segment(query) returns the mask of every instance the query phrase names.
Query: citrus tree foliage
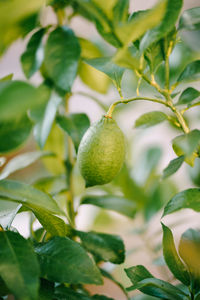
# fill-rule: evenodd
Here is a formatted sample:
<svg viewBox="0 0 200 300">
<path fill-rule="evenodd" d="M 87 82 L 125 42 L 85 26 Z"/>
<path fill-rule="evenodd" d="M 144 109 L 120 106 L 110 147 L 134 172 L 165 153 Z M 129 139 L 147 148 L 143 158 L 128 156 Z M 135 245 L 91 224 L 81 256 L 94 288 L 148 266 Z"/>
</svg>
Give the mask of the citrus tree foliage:
<svg viewBox="0 0 200 300">
<path fill-rule="evenodd" d="M 31 1 L 15 0 L 11 1 L 0 1 L 0 52 L 1 56 L 16 39 L 26 37 L 27 42 L 20 59 L 22 69 L 27 80 L 20 80 L 7 73 L 0 81 L 0 167 L 3 166 L 0 177 L 0 299 L 7 299 L 7 294 L 21 300 L 62 299 L 105 300 L 113 300 L 105 295 L 92 295 L 84 285 L 102 285 L 105 277 L 111 280 L 122 290 L 126 299 L 130 299 L 128 292 L 137 289 L 142 293 L 152 297 L 169 300 L 200 299 L 200 230 L 188 229 L 181 237 L 178 251 L 175 247 L 172 231 L 162 223 L 163 235 L 162 249 L 165 262 L 172 274 L 177 280 L 175 284 L 156 278 L 141 264 L 124 269 L 132 284 L 127 289 L 102 267 L 104 262 L 121 265 L 125 260 L 125 244 L 119 235 L 90 231 L 81 231 L 76 228 L 76 218 L 79 208 L 73 203 L 79 189 L 74 183 L 76 179 L 76 160 L 86 184 L 78 205 L 92 205 L 101 209 L 114 211 L 130 219 L 141 213 L 146 223 L 164 206 L 163 217 L 185 208 L 200 211 L 200 188 L 192 188 L 177 192 L 172 182 L 167 179 L 179 170 L 185 162 L 198 171 L 196 176 L 194 171 L 192 177 L 195 184 L 200 185 L 198 174 L 200 150 L 200 129 L 190 128 L 184 113 L 195 106 L 198 110 L 200 92 L 198 88 L 190 86 L 190 82 L 198 81 L 200 77 L 200 62 L 198 54 L 192 56 L 177 68 L 170 63 L 171 54 L 176 50 L 185 32 L 191 32 L 199 36 L 200 22 L 200 6 L 182 12 L 183 0 L 160 0 L 150 9 L 131 12 L 129 6 L 129 0 L 37 0 Z M 160 109 L 143 114 L 136 120 L 134 126 L 136 130 L 148 128 L 164 122 L 176 128 L 172 144 L 175 156 L 164 169 L 162 174 L 158 174 L 157 167 L 161 157 L 161 149 L 154 146 L 142 152 L 132 173 L 131 167 L 124 157 L 126 143 L 122 132 L 112 118 L 114 110 L 118 111 L 118 106 L 140 100 L 160 104 Z M 89 118 L 86 113 L 69 113 L 69 102 L 73 94 L 73 86 L 77 76 L 89 89 L 105 95 L 111 85 L 119 92 L 119 101 L 113 101 L 109 108 L 94 96 L 82 93 L 83 97 L 88 97 L 105 111 L 105 115 L 91 127 Z M 29 166 L 40 159 L 49 173 L 27 183 L 9 178 L 13 173 Z M 72 20 L 76 22 L 77 15 L 95 27 L 103 46 L 77 35 L 70 25 Z M 16 215 L 24 211 L 30 212 L 30 235 L 27 240 L 11 226 Z M 124 98 L 125 92 L 122 88 L 122 79 L 127 70 L 135 74 L 137 81 L 136 91 L 131 98 Z M 23 147 L 31 134 L 38 148 L 34 151 L 17 154 L 13 152 Z M 57 20 L 57 24 L 43 25 L 43 13 L 47 6 L 51 9 Z M 29 81 L 35 73 L 40 73 L 41 83 L 35 86 Z M 144 83 L 151 87 L 151 96 L 144 95 L 142 87 Z M 41 227 L 34 231 L 34 221 L 39 220 Z M 4 165 L 7 153 L 14 154 L 12 158 Z M 98 194 L 93 187 L 89 193 L 87 188 L 98 185 Z"/>
</svg>

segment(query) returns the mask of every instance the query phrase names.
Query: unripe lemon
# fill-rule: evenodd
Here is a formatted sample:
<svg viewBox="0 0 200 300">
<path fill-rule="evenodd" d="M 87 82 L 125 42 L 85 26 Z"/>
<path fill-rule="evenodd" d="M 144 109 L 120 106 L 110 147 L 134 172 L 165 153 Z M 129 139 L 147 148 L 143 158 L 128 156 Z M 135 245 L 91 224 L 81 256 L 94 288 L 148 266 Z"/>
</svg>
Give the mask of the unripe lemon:
<svg viewBox="0 0 200 300">
<path fill-rule="evenodd" d="M 96 185 L 100 185 L 105 184 L 109 182 L 117 175 L 121 168 L 123 164 L 125 156 L 125 141 L 124 136 L 121 130 L 113 119 L 109 117 L 103 116 L 99 121 L 95 123 L 87 130 L 82 139 L 79 147 L 77 160 L 80 171 L 86 182 L 87 187 Z"/>
</svg>

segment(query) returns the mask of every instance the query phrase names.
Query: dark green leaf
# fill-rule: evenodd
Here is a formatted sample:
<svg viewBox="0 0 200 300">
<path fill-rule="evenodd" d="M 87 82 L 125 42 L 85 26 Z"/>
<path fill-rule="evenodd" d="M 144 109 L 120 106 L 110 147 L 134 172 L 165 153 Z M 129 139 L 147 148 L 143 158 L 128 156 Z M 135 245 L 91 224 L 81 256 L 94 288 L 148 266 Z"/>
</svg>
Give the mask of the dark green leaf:
<svg viewBox="0 0 200 300">
<path fill-rule="evenodd" d="M 1 180 L 0 183 L 0 200 L 3 200 L 7 199 L 9 201 L 20 203 L 29 208 L 32 209 L 36 208 L 37 209 L 42 209 L 53 214 L 62 214 L 62 213 L 54 199 L 52 198 L 47 194 L 41 191 L 36 189 L 29 185 L 21 182 L 10 180 Z"/>
<path fill-rule="evenodd" d="M 74 284 L 102 284 L 102 281 L 100 272 L 94 263 L 90 258 L 83 248 L 78 243 L 73 241 L 66 237 L 55 237 L 44 244 L 37 246 L 36 251 L 40 259 L 42 274 L 50 280 Z"/>
<path fill-rule="evenodd" d="M 188 64 L 178 78 L 177 82 L 186 81 L 195 81 L 200 79 L 200 60 L 196 60 Z"/>
<path fill-rule="evenodd" d="M 59 125 L 63 130 L 67 132 L 70 137 L 71 137 L 75 147 L 76 151 L 78 151 L 78 148 L 81 140 L 84 134 L 89 127 L 90 126 L 90 122 L 88 116 L 85 114 L 81 113 L 77 114 L 79 113 L 75 114 L 70 114 L 66 116 L 62 116 L 62 115 L 57 116 L 56 120 Z"/>
<path fill-rule="evenodd" d="M 187 295 L 182 292 L 182 290 L 165 281 L 155 278 L 148 278 L 139 282 L 133 286 L 127 289 L 130 291 L 138 289 L 142 291 L 143 293 L 159 298 L 169 300 L 186 300 L 188 299 Z M 144 293 L 144 289 L 145 287 L 145 291 Z"/>
<path fill-rule="evenodd" d="M 77 234 L 80 238 L 85 249 L 93 254 L 99 259 L 105 261 L 109 261 L 115 264 L 120 264 L 124 262 L 125 256 L 125 250 L 123 242 L 121 238 L 117 235 L 113 235 L 101 233 L 93 232 L 85 232 L 77 231 Z"/>
<path fill-rule="evenodd" d="M 145 267 L 141 265 L 136 265 L 138 266 L 134 266 L 127 269 L 125 269 L 125 271 L 127 275 L 133 284 L 134 285 L 143 280 L 147 278 L 154 278 L 154 277 Z"/>
<path fill-rule="evenodd" d="M 54 283 L 42 278 L 40 281 L 39 295 L 38 299 L 41 300 L 48 300 L 53 299 L 54 289 Z"/>
<path fill-rule="evenodd" d="M 179 30 L 183 29 L 184 30 L 199 30 L 200 28 L 200 7 L 194 7 L 190 9 L 184 11 L 179 21 Z"/>
<path fill-rule="evenodd" d="M 30 40 L 27 45 L 27 47 L 24 53 L 22 54 L 21 59 L 22 67 L 25 74 L 27 78 L 30 78 L 40 67 L 42 63 L 44 56 L 42 44 L 42 39 L 45 32 L 45 31 L 44 27 L 33 34 Z"/>
<path fill-rule="evenodd" d="M 9 161 L 0 174 L 0 180 L 4 179 L 13 173 L 30 165 L 42 157 L 51 155 L 53 154 L 49 152 L 33 151 L 35 152 L 30 152 L 21 154 L 14 157 L 13 159 L 9 160 Z"/>
<path fill-rule="evenodd" d="M 158 26 L 152 29 L 148 28 L 149 29 L 142 39 L 140 45 L 140 49 L 144 51 L 146 49 L 152 44 L 158 41 L 159 40 L 172 30 L 176 22 L 182 7 L 183 1 L 181 0 L 167 0 L 167 5 L 165 9 L 164 16 L 162 16 L 162 20 L 158 25 Z"/>
<path fill-rule="evenodd" d="M 110 77 L 113 81 L 116 86 L 117 87 L 121 87 L 121 82 L 123 74 L 125 70 L 124 68 L 118 66 L 114 63 L 112 61 L 112 57 L 100 57 L 98 58 L 85 60 L 86 63 L 104 73 Z"/>
<path fill-rule="evenodd" d="M 1 121 L 0 124 L 0 153 L 5 153 L 13 150 L 17 148 L 25 142 L 28 138 L 30 134 L 32 127 L 32 125 L 30 121 L 27 116 L 19 117 L 19 119 L 16 115 L 15 119 L 6 121 Z"/>
<path fill-rule="evenodd" d="M 91 297 L 90 297 L 72 289 L 68 287 L 59 285 L 61 286 L 59 286 L 55 288 L 55 292 L 54 296 L 56 300 L 64 299 L 75 300 L 91 300 Z"/>
<path fill-rule="evenodd" d="M 115 300 L 113 298 L 107 297 L 103 295 L 96 295 L 98 294 L 95 295 L 90 299 L 95 300 Z"/>
<path fill-rule="evenodd" d="M 33 300 L 37 299 L 38 290 L 39 284 L 39 267 L 37 259 L 33 250 L 29 242 L 22 237 L 18 234 L 10 231 L 6 232 L 0 232 L 0 273 L 2 278 L 7 286 L 18 299 L 25 300 Z"/>
<path fill-rule="evenodd" d="M 166 120 L 167 119 L 167 115 L 162 112 L 158 111 L 151 111 L 153 112 L 146 113 L 141 116 L 136 120 L 135 125 L 136 128 L 147 128 L 158 124 Z"/>
<path fill-rule="evenodd" d="M 132 201 L 125 198 L 119 196 L 109 195 L 95 196 L 90 195 L 83 197 L 81 201 L 81 204 L 89 204 L 93 205 L 106 209 L 112 210 L 129 217 L 132 218 L 134 217 L 136 210 L 136 205 Z"/>
<path fill-rule="evenodd" d="M 80 55 L 80 48 L 78 40 L 71 29 L 65 26 L 57 28 L 50 33 L 45 49 L 45 54 L 44 65 L 47 73 L 50 79 L 52 79 L 55 84 L 58 88 L 67 92 L 71 92 L 71 87 L 75 79 L 78 67 L 78 63 Z"/>
<path fill-rule="evenodd" d="M 52 127 L 56 114 L 58 108 L 62 101 L 62 98 L 58 96 L 59 95 L 53 93 L 50 98 L 44 110 L 43 109 L 43 114 L 40 110 L 41 116 L 38 118 L 40 119 L 39 122 L 37 122 L 34 128 L 34 135 L 37 142 L 41 149 L 42 148 L 43 148 L 46 142 Z"/>
<path fill-rule="evenodd" d="M 174 276 L 184 284 L 189 287 L 190 281 L 190 277 L 188 272 L 187 271 L 185 266 L 178 255 L 176 250 L 172 232 L 171 231 L 168 227 L 163 224 L 162 223 L 163 235 L 163 254 L 166 262 L 170 270 Z"/>
<path fill-rule="evenodd" d="M 16 119 L 16 115 L 19 118 L 25 115 L 28 109 L 30 109 L 38 107 L 46 102 L 46 99 L 40 94 L 39 90 L 29 84 L 25 82 L 19 81 L 6 81 L 4 82 L 0 82 L 0 117 L 1 121 L 10 120 Z"/>
<path fill-rule="evenodd" d="M 189 229 L 185 232 L 184 232 L 181 238 L 179 245 L 179 253 L 181 257 L 186 264 L 189 270 L 192 275 L 192 277 L 195 277 L 199 282 L 200 284 L 200 263 L 199 259 L 200 251 L 200 230 Z M 199 289 L 199 284 L 198 286 L 198 291 Z"/>
<path fill-rule="evenodd" d="M 187 134 L 184 134 L 177 137 L 172 141 L 172 145 L 175 152 L 183 152 L 180 154 L 177 155 L 182 155 L 191 156 L 195 150 L 196 152 L 200 143 L 200 131 L 196 129 L 194 130 L 193 130 Z"/>
<path fill-rule="evenodd" d="M 129 12 L 129 0 L 122 0 L 120 1 L 116 1 L 116 4 L 113 9 L 113 20 L 116 25 L 117 25 L 126 21 L 127 21 Z"/>
<path fill-rule="evenodd" d="M 177 172 L 182 165 L 184 161 L 184 156 L 182 156 L 184 155 L 180 156 L 170 161 L 168 165 L 163 171 L 163 177 L 162 175 L 163 179 L 164 179 L 172 175 Z"/>
<path fill-rule="evenodd" d="M 11 293 L 10 292 L 9 290 L 2 279 L 0 277 L 0 296 L 5 296 Z M 0 298 L 0 299 L 4 299 L 2 298 Z"/>
<path fill-rule="evenodd" d="M 183 191 L 175 195 L 168 203 L 165 207 L 164 210 L 163 216 L 165 216 L 172 213 L 184 208 L 190 208 L 198 212 L 200 211 L 200 189 L 196 188 L 192 188 Z"/>
<path fill-rule="evenodd" d="M 164 15 L 166 10 L 167 0 L 158 3 L 155 7 L 150 10 L 147 10 L 143 13 L 138 15 L 130 21 L 126 23 L 124 23 L 116 28 L 116 32 L 119 38 L 123 43 L 126 47 L 127 46 L 132 42 L 136 40 L 142 36 L 146 31 L 154 27 L 160 23 Z"/>
<path fill-rule="evenodd" d="M 177 101 L 176 105 L 189 104 L 194 100 L 200 96 L 200 92 L 197 90 L 191 87 L 190 87 L 186 89 L 185 89 L 180 96 L 178 102 Z"/>
<path fill-rule="evenodd" d="M 12 80 L 14 74 L 12 73 L 10 74 L 9 74 L 1 78 L 0 77 L 0 82 L 8 81 Z"/>
</svg>

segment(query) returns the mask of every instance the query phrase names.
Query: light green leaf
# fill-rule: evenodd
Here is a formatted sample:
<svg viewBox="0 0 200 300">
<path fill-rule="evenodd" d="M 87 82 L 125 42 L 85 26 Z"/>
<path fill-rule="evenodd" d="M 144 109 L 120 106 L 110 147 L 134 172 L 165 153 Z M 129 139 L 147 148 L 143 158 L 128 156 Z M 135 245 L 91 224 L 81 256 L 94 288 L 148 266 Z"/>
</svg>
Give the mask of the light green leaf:
<svg viewBox="0 0 200 300">
<path fill-rule="evenodd" d="M 16 156 L 7 163 L 3 170 L 0 174 L 0 180 L 4 179 L 13 173 L 30 165 L 42 157 L 51 155 L 53 154 L 49 152 L 33 151 L 35 152 L 30 152 L 21 154 Z"/>
<path fill-rule="evenodd" d="M 200 79 L 200 60 L 196 60 L 188 64 L 180 75 L 177 80 L 179 82 L 184 81 L 182 82 L 189 81 L 195 81 Z"/>
<path fill-rule="evenodd" d="M 124 68 L 128 68 L 132 70 L 137 69 L 139 69 L 139 60 L 136 56 L 132 55 L 132 51 L 134 55 L 135 54 L 132 47 L 128 47 L 130 48 L 120 48 L 116 53 L 112 59 L 114 63 L 115 63 L 121 67 Z"/>
<path fill-rule="evenodd" d="M 77 235 L 78 235 L 82 242 L 83 247 L 88 251 L 92 253 L 97 259 L 105 261 L 109 261 L 115 264 L 120 264 L 124 262 L 125 256 L 125 250 L 124 245 L 122 240 L 118 235 L 114 235 L 95 232 L 88 232 L 76 231 Z"/>
<path fill-rule="evenodd" d="M 81 201 L 81 204 L 89 204 L 97 206 L 105 209 L 112 210 L 129 217 L 132 218 L 133 218 L 136 212 L 136 207 L 135 203 L 130 200 L 127 199 L 119 196 L 109 195 L 96 196 L 88 195 L 89 196 L 84 196 Z"/>
<path fill-rule="evenodd" d="M 8 232 L 0 231 L 0 273 L 2 278 L 10 290 L 18 299 L 23 300 L 33 300 L 37 299 L 39 284 L 39 277 L 40 273 L 37 258 L 34 252 L 30 243 L 17 233 L 9 231 Z"/>
<path fill-rule="evenodd" d="M 20 204 L 19 206 L 19 204 L 7 201 L 0 201 L 0 225 L 5 229 L 10 229 L 12 223 L 15 217 L 20 209 L 22 205 Z"/>
<path fill-rule="evenodd" d="M 125 70 L 124 68 L 118 66 L 113 62 L 112 61 L 112 57 L 99 57 L 101 58 L 89 59 L 85 60 L 86 63 L 104 73 L 110 77 L 113 81 L 113 83 L 117 86 L 115 87 L 120 87 L 123 74 Z"/>
<path fill-rule="evenodd" d="M 184 0 L 167 0 L 165 11 L 162 17 L 161 21 L 158 25 L 158 26 L 152 29 L 148 28 L 149 29 L 142 39 L 140 45 L 140 49 L 143 51 L 149 47 L 152 44 L 156 42 L 165 36 L 172 30 L 176 22 L 182 7 L 183 1 Z"/>
<path fill-rule="evenodd" d="M 153 8 L 149 10 L 147 10 L 143 13 L 138 15 L 130 21 L 120 26 L 116 27 L 116 32 L 119 38 L 122 42 L 124 46 L 127 46 L 132 42 L 138 39 L 148 30 L 158 25 L 161 21 L 166 12 L 167 0 L 165 0 L 160 2 Z"/>
<path fill-rule="evenodd" d="M 62 26 L 57 28 L 53 31 L 50 34 L 45 47 L 45 53 L 44 66 L 46 71 L 49 78 L 53 80 L 54 84 L 60 89 L 66 92 L 71 92 L 71 87 L 75 79 L 78 68 L 78 64 L 80 56 L 80 46 L 78 40 L 71 29 L 66 26 Z"/>
<path fill-rule="evenodd" d="M 21 62 L 24 73 L 28 79 L 29 78 L 40 68 L 44 57 L 44 53 L 42 45 L 42 39 L 45 32 L 45 29 L 43 28 L 41 29 L 40 29 L 33 34 L 28 43 L 25 51 L 22 55 L 21 58 Z"/>
<path fill-rule="evenodd" d="M 153 112 L 146 113 L 141 116 L 136 120 L 135 125 L 136 128 L 146 128 L 157 125 L 158 124 L 166 120 L 167 119 L 167 115 L 165 113 L 158 111 L 151 111 Z"/>
<path fill-rule="evenodd" d="M 177 137 L 172 141 L 172 145 L 175 152 L 179 152 L 181 151 L 182 153 L 177 155 L 182 155 L 191 156 L 195 150 L 196 152 L 200 143 L 200 131 L 196 129 L 191 131 L 187 134 L 184 134 Z"/>
<path fill-rule="evenodd" d="M 170 161 L 168 165 L 163 171 L 163 179 L 165 179 L 170 176 L 177 172 L 182 165 L 184 161 L 184 156 L 182 155 Z"/>
<path fill-rule="evenodd" d="M 189 208 L 194 210 L 195 211 L 199 212 L 200 210 L 200 189 L 196 188 L 192 188 L 183 191 L 175 195 L 167 204 L 164 209 L 163 217 L 167 215 L 177 211 L 184 208 Z"/>
<path fill-rule="evenodd" d="M 78 114 L 70 114 L 66 116 L 62 115 L 57 116 L 56 120 L 59 126 L 66 132 L 67 132 L 70 137 L 71 137 L 75 147 L 76 151 L 78 151 L 78 148 L 81 140 L 84 134 L 89 127 L 90 125 L 90 121 L 87 115 L 82 113 Z"/>
<path fill-rule="evenodd" d="M 17 148 L 25 142 L 28 138 L 31 132 L 32 126 L 31 122 L 30 121 L 26 115 L 22 117 L 17 117 L 17 116 L 12 120 L 8 120 L 0 122 L 0 153 L 5 153 L 13 150 Z"/>
<path fill-rule="evenodd" d="M 115 25 L 119 25 L 119 24 L 124 22 L 127 21 L 129 12 L 129 0 L 123 0 L 119 1 L 116 1 L 116 4 L 113 9 L 113 21 Z"/>
<path fill-rule="evenodd" d="M 192 101 L 199 97 L 200 95 L 200 91 L 197 90 L 191 87 L 190 87 L 186 89 L 181 93 L 181 94 L 177 103 L 175 104 L 178 105 L 186 104 L 190 105 Z"/>
<path fill-rule="evenodd" d="M 14 74 L 12 73 L 10 74 L 9 74 L 1 78 L 0 77 L 0 82 L 8 81 L 12 80 Z"/>
<path fill-rule="evenodd" d="M 171 231 L 168 227 L 163 224 L 162 223 L 163 235 L 163 253 L 165 260 L 166 263 L 173 275 L 184 284 L 189 287 L 190 281 L 190 277 L 188 272 L 187 271 L 185 266 L 178 255 L 176 250 L 172 232 Z"/>
<path fill-rule="evenodd" d="M 184 11 L 179 21 L 179 25 L 178 29 L 181 30 L 199 30 L 200 28 L 200 7 L 194 7 L 190 9 Z"/>
<path fill-rule="evenodd" d="M 67 283 L 76 284 L 94 284 L 98 285 L 102 283 L 101 275 L 99 270 L 92 260 L 88 255 L 84 249 L 80 245 L 80 244 L 66 237 L 55 237 L 51 239 L 51 240 L 44 244 L 39 245 L 35 248 L 40 260 L 42 275 L 43 276 L 52 281 L 63 282 Z"/>
<path fill-rule="evenodd" d="M 107 16 L 109 19 L 113 19 L 113 9 L 116 4 L 119 1 L 117 0 L 108 0 L 110 1 L 104 0 L 93 0 L 92 2 L 96 4 Z"/>
<path fill-rule="evenodd" d="M 63 214 L 62 212 L 53 198 L 52 198 L 47 194 L 41 191 L 36 189 L 29 185 L 24 183 L 12 180 L 1 180 L 0 183 L 0 200 L 4 200 L 6 199 L 9 201 L 20 203 L 29 208 L 32 209 L 36 208 L 37 209 L 42 209 L 50 213 L 55 214 Z"/>
</svg>

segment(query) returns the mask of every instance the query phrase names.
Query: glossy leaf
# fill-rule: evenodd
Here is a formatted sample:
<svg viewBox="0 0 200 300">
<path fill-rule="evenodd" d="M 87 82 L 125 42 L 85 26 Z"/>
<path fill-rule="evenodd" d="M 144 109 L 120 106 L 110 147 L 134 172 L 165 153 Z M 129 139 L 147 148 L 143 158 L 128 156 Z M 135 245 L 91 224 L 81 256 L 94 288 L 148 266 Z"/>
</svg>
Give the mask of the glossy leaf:
<svg viewBox="0 0 200 300">
<path fill-rule="evenodd" d="M 178 102 L 177 101 L 176 105 L 189 104 L 187 105 L 191 104 L 191 102 L 200 96 L 200 92 L 197 90 L 191 87 L 190 87 L 186 89 L 185 89 L 180 96 Z"/>
<path fill-rule="evenodd" d="M 188 272 L 187 271 L 185 266 L 178 255 L 176 250 L 172 232 L 171 231 L 168 227 L 163 224 L 162 223 L 163 235 L 163 241 L 162 246 L 163 244 L 163 254 L 168 267 L 174 276 L 184 284 L 189 287 L 190 281 L 190 277 Z"/>
<path fill-rule="evenodd" d="M 182 165 L 184 161 L 184 156 L 182 156 L 184 155 L 180 156 L 170 161 L 168 165 L 163 171 L 163 179 L 165 179 L 170 176 L 177 172 Z"/>
<path fill-rule="evenodd" d="M 29 78 L 40 68 L 40 67 L 42 63 L 44 56 L 42 44 L 42 39 L 45 32 L 45 31 L 44 27 L 33 34 L 27 45 L 25 52 L 22 54 L 21 59 L 22 66 L 24 73 L 28 79 Z"/>
<path fill-rule="evenodd" d="M 162 38 L 168 33 L 172 30 L 176 22 L 182 7 L 183 1 L 181 0 L 167 0 L 165 11 L 161 21 L 155 28 L 148 30 L 142 39 L 140 45 L 140 49 L 143 51 L 149 47 L 152 44 L 158 41 Z"/>
<path fill-rule="evenodd" d="M 82 247 L 76 242 L 66 237 L 55 237 L 44 244 L 39 245 L 36 247 L 36 251 L 40 259 L 41 269 L 43 276 L 47 277 L 49 280 L 74 284 L 102 284 L 100 272 L 94 263 Z"/>
<path fill-rule="evenodd" d="M 196 60 L 188 64 L 180 75 L 177 80 L 179 82 L 184 81 L 182 82 L 189 81 L 195 81 L 200 79 L 200 60 Z"/>
<path fill-rule="evenodd" d="M 172 300 L 184 300 L 188 299 L 187 295 L 182 292 L 182 290 L 175 286 L 165 281 L 155 278 L 148 278 L 139 282 L 133 286 L 127 289 L 130 291 L 138 289 L 143 291 L 143 293 L 159 298 L 163 299 Z M 144 293 L 144 289 L 145 287 L 145 291 Z"/>
<path fill-rule="evenodd" d="M 76 76 L 78 67 L 78 63 L 80 56 L 80 48 L 78 40 L 71 29 L 65 26 L 57 28 L 51 32 L 47 41 L 45 49 L 45 53 L 44 66 L 48 75 L 50 79 L 52 79 L 56 86 L 60 89 L 66 92 L 71 92 L 71 87 L 73 83 Z"/>
<path fill-rule="evenodd" d="M 172 213 L 184 208 L 190 208 L 198 212 L 200 211 L 200 189 L 196 188 L 192 188 L 183 191 L 175 195 L 168 203 L 165 207 L 164 210 L 163 216 L 165 216 Z"/>
<path fill-rule="evenodd" d="M 58 108 L 62 101 L 61 97 L 56 94 L 53 93 L 50 98 L 41 117 L 39 122 L 37 122 L 34 128 L 34 135 L 37 142 L 41 149 L 42 148 L 43 149 L 51 130 L 56 114 Z"/>
<path fill-rule="evenodd" d="M 136 18 L 134 18 L 130 21 L 120 26 L 116 27 L 116 32 L 119 38 L 125 46 L 127 46 L 132 42 L 138 39 L 148 30 L 158 25 L 161 21 L 165 13 L 166 9 L 167 1 L 165 0 L 158 4 L 150 10 L 146 10 L 143 14 L 138 14 Z"/>
<path fill-rule="evenodd" d="M 0 183 L 0 200 L 4 200 L 6 199 L 9 201 L 20 203 L 29 208 L 32 209 L 36 208 L 37 209 L 42 209 L 53 214 L 62 214 L 62 213 L 54 199 L 52 198 L 47 194 L 41 191 L 36 189 L 29 185 L 24 183 L 12 180 L 1 180 Z"/>
<path fill-rule="evenodd" d="M 78 114 L 77 112 L 77 114 L 73 114 L 65 115 L 67 116 L 61 115 L 57 116 L 56 120 L 60 127 L 71 137 L 75 147 L 76 151 L 78 151 L 78 148 L 81 140 L 84 134 L 89 127 L 90 125 L 90 121 L 87 115 L 82 113 Z"/>
<path fill-rule="evenodd" d="M 25 82 L 19 81 L 6 81 L 4 82 L 0 82 L 0 117 L 1 121 L 11 120 L 16 119 L 16 114 L 18 118 L 23 117 L 25 113 L 26 115 L 27 110 L 30 109 L 35 108 L 45 103 L 46 99 L 44 99 L 37 89 L 29 84 Z"/>
<path fill-rule="evenodd" d="M 23 144 L 28 138 L 31 132 L 32 126 L 31 122 L 30 121 L 27 116 L 22 116 L 24 117 L 15 117 L 15 119 L 6 121 L 0 121 L 0 153 L 5 153 L 13 150 L 17 148 Z"/>
<path fill-rule="evenodd" d="M 0 180 L 4 179 L 13 173 L 30 165 L 35 162 L 42 157 L 51 155 L 53 154 L 49 152 L 33 151 L 35 152 L 30 152 L 21 154 L 16 156 L 7 163 L 3 170 L 0 174 Z"/>
<path fill-rule="evenodd" d="M 184 11 L 179 21 L 179 30 L 199 30 L 200 28 L 200 7 L 194 7 L 190 9 Z"/>
<path fill-rule="evenodd" d="M 200 283 L 200 265 L 199 261 L 200 245 L 200 231 L 198 230 L 193 229 L 189 229 L 185 232 L 184 232 L 181 238 L 179 245 L 179 253 L 181 257 L 186 264 L 190 272 L 194 277 L 198 278 Z"/>
<path fill-rule="evenodd" d="M 89 204 L 97 206 L 105 209 L 112 210 L 129 217 L 132 218 L 134 217 L 136 211 L 136 207 L 135 203 L 130 200 L 127 199 L 119 196 L 109 195 L 96 196 L 88 195 L 89 196 L 84 196 L 81 201 L 81 204 Z"/>
<path fill-rule="evenodd" d="M 118 235 L 114 235 L 95 232 L 85 232 L 77 231 L 77 234 L 80 238 L 82 242 L 83 247 L 88 251 L 90 252 L 96 257 L 100 260 L 107 261 L 109 261 L 115 264 L 120 264 L 124 262 L 125 256 L 125 250 L 124 245 L 122 240 Z"/>
<path fill-rule="evenodd" d="M 39 284 L 39 267 L 36 255 L 35 254 L 30 243 L 17 233 L 10 231 L 6 232 L 0 231 L 0 270 L 1 276 L 7 286 L 18 299 L 25 300 L 33 300 L 37 299 L 38 290 Z"/>
<path fill-rule="evenodd" d="M 158 124 L 166 120 L 167 119 L 167 115 L 165 113 L 158 111 L 154 111 L 152 112 L 146 113 L 141 116 L 136 120 L 135 125 L 136 128 L 147 128 Z"/>
<path fill-rule="evenodd" d="M 119 66 L 112 62 L 112 58 L 110 57 L 99 57 L 101 58 L 90 59 L 85 60 L 86 63 L 104 73 L 110 77 L 113 81 L 113 83 L 117 86 L 115 87 L 120 87 L 123 74 L 125 70 L 125 69 Z"/>
</svg>

